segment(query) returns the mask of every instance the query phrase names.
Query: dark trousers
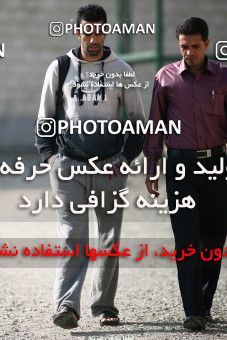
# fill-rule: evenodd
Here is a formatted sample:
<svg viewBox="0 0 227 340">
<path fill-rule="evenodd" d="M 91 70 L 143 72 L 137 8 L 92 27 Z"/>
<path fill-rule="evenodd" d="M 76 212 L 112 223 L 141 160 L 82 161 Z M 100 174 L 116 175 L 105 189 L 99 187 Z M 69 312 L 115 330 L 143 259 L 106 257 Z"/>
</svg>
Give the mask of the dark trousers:
<svg viewBox="0 0 227 340">
<path fill-rule="evenodd" d="M 220 157 L 214 157 L 199 159 L 184 157 L 169 156 L 167 161 L 166 184 L 167 193 L 169 204 L 169 209 L 172 210 L 176 207 L 176 199 L 180 200 L 184 197 L 189 195 L 194 199 L 196 204 L 193 209 L 185 208 L 180 208 L 177 213 L 170 215 L 172 227 L 175 239 L 175 248 L 177 252 L 177 259 L 182 255 L 182 250 L 186 250 L 190 245 L 197 250 L 196 254 L 188 257 L 181 261 L 177 260 L 178 278 L 184 308 L 186 316 L 193 315 L 204 315 L 205 312 L 210 310 L 217 285 L 221 268 L 221 261 L 205 261 L 201 260 L 200 252 L 208 248 L 208 250 L 218 248 L 223 249 L 225 243 L 227 228 L 227 179 L 227 172 L 217 176 L 217 180 L 209 180 L 207 174 L 195 175 L 192 171 L 200 169 L 197 164 L 197 160 L 204 165 L 207 170 L 212 170 L 215 164 L 220 169 Z M 176 167 L 178 163 L 183 163 L 186 170 L 186 174 L 184 179 L 180 181 L 175 179 L 175 176 L 179 177 L 176 171 Z M 224 158 L 225 169 L 227 164 L 226 155 Z M 177 196 L 175 191 L 179 191 Z"/>
</svg>

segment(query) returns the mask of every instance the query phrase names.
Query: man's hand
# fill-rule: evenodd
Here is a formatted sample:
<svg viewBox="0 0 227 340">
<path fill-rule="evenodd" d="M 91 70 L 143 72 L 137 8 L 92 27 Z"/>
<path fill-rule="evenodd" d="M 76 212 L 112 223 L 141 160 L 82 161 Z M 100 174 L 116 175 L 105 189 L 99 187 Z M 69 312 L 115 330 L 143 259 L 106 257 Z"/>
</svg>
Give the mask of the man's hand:
<svg viewBox="0 0 227 340">
<path fill-rule="evenodd" d="M 51 165 L 52 163 L 52 161 L 55 156 L 56 155 L 54 155 L 50 156 L 47 160 L 47 163 Z"/>
<path fill-rule="evenodd" d="M 149 176 L 148 176 L 145 181 L 146 186 L 148 191 L 150 194 L 154 194 L 156 198 L 157 197 L 159 196 L 158 187 L 158 179 L 156 180 L 150 180 Z"/>
</svg>

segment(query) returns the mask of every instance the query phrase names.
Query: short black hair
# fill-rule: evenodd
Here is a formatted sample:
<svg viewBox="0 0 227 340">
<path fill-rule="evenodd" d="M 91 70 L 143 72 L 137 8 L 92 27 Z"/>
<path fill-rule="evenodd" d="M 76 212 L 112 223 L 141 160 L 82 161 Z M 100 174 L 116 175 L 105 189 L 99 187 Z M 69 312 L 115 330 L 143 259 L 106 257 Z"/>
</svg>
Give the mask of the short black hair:
<svg viewBox="0 0 227 340">
<path fill-rule="evenodd" d="M 106 12 L 102 6 L 95 4 L 88 4 L 90 5 L 83 6 L 78 9 L 77 14 L 77 25 L 79 26 L 82 20 L 85 20 L 90 23 L 99 22 L 107 23 L 107 16 Z"/>
<path fill-rule="evenodd" d="M 200 34 L 202 38 L 203 41 L 206 41 L 208 39 L 209 31 L 207 23 L 203 19 L 195 17 L 191 17 L 187 19 L 182 23 L 183 24 L 178 25 L 176 31 L 176 36 L 178 40 L 180 34 L 185 35 L 195 35 Z"/>
</svg>

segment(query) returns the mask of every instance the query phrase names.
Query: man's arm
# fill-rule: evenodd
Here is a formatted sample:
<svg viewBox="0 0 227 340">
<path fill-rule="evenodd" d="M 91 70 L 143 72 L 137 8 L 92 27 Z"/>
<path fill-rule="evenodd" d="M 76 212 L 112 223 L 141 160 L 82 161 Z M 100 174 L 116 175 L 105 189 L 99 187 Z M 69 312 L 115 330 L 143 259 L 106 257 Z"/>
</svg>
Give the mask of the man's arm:
<svg viewBox="0 0 227 340">
<path fill-rule="evenodd" d="M 130 119 L 135 131 L 135 125 L 137 120 L 141 120 L 144 125 L 145 120 L 145 116 L 140 93 L 137 87 L 127 89 L 123 88 L 123 106 L 127 113 L 127 119 Z M 123 154 L 130 164 L 141 152 L 143 147 L 144 138 L 144 134 L 132 134 L 130 132 L 124 146 Z M 124 78 L 124 85 L 132 83 L 137 80 L 136 77 L 131 77 L 127 79 Z M 127 71 L 133 72 L 130 66 Z"/>
<path fill-rule="evenodd" d="M 147 177 L 145 182 L 147 189 L 150 194 L 155 194 L 155 196 L 159 196 L 158 189 L 158 180 L 150 180 L 150 176 L 154 176 L 156 173 L 156 167 L 160 158 L 161 158 L 163 149 L 164 135 L 160 132 L 155 135 L 153 134 L 151 135 L 147 133 L 143 150 L 144 154 L 147 159 Z M 149 120 L 153 121 L 154 130 L 160 120 L 166 122 L 167 116 L 167 106 L 168 104 L 167 99 L 166 88 L 161 85 L 160 81 L 156 75 L 153 90 L 151 105 Z"/>
<path fill-rule="evenodd" d="M 56 111 L 56 93 L 58 89 L 58 64 L 57 59 L 50 64 L 47 70 L 44 81 L 42 91 L 40 104 L 38 116 L 38 119 L 41 119 L 40 123 L 36 126 L 35 137 L 36 141 L 35 145 L 41 155 L 43 161 L 48 162 L 51 158 L 57 151 L 56 136 L 48 137 L 42 129 L 42 124 L 45 120 L 45 118 L 51 118 L 55 119 Z M 53 130 L 53 126 L 48 133 L 49 135 Z M 38 130 L 40 135 L 37 134 L 37 128 Z"/>
</svg>

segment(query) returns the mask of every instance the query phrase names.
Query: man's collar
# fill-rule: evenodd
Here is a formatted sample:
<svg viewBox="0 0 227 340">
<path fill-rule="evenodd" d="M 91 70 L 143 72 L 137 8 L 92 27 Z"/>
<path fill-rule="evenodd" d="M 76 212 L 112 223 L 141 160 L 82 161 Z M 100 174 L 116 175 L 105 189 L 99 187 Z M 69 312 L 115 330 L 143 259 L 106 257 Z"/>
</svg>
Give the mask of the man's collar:
<svg viewBox="0 0 227 340">
<path fill-rule="evenodd" d="M 214 67 L 210 60 L 205 55 L 204 62 L 204 71 L 208 71 L 212 73 L 213 75 L 215 72 Z M 185 71 L 189 71 L 189 67 L 188 66 L 184 59 L 185 58 L 183 58 L 180 63 L 178 69 L 177 74 L 181 74 Z"/>
</svg>

